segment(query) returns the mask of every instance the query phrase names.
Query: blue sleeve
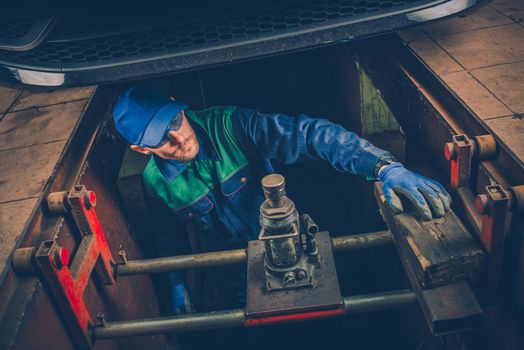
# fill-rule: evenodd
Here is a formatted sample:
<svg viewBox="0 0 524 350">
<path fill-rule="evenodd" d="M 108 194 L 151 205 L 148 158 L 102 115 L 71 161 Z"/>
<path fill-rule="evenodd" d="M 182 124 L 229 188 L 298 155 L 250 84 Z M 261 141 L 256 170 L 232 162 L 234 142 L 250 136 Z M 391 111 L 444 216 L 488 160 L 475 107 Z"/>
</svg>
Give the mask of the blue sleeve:
<svg viewBox="0 0 524 350">
<path fill-rule="evenodd" d="M 152 196 L 144 188 L 144 198 L 147 209 L 153 220 L 154 224 L 151 231 L 154 241 L 156 249 L 158 255 L 163 257 L 167 256 L 182 255 L 191 253 L 191 249 L 187 235 L 186 225 L 176 218 L 175 214 L 160 200 Z M 172 285 L 183 283 L 185 275 L 181 270 L 180 272 L 174 272 L 169 274 L 170 281 Z"/>
<path fill-rule="evenodd" d="M 374 168 L 379 157 L 389 152 L 373 146 L 370 142 L 347 130 L 341 126 L 320 118 L 313 118 L 303 115 L 296 118 L 281 114 L 263 114 L 256 110 L 238 107 L 234 113 L 235 131 L 238 143 L 249 153 L 253 154 L 257 153 L 266 159 L 277 160 L 286 164 L 310 160 L 326 160 L 338 171 L 373 177 Z"/>
</svg>

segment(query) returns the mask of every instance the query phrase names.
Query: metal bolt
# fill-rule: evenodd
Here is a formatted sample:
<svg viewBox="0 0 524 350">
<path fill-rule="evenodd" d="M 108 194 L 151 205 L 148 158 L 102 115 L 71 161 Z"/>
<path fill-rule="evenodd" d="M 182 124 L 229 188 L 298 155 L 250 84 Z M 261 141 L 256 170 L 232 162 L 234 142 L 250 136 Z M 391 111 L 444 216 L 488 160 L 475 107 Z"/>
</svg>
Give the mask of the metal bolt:
<svg viewBox="0 0 524 350">
<path fill-rule="evenodd" d="M 519 211 L 524 212 L 524 185 L 521 185 L 517 186 L 513 186 L 509 188 L 510 190 L 512 201 L 512 205 L 515 210 Z"/>
<path fill-rule="evenodd" d="M 457 156 L 457 151 L 454 143 L 452 142 L 448 142 L 450 143 L 446 143 L 444 148 L 445 157 L 448 161 L 450 160 L 454 160 Z"/>
<path fill-rule="evenodd" d="M 306 276 L 307 274 L 305 270 L 300 270 L 297 272 L 297 276 L 298 280 L 303 280 Z"/>
<path fill-rule="evenodd" d="M 85 191 L 83 195 L 83 200 L 85 205 L 87 209 L 89 209 L 96 206 L 97 199 L 94 191 Z"/>
<path fill-rule="evenodd" d="M 34 272 L 33 265 L 33 259 L 36 249 L 33 247 L 29 247 L 27 248 L 20 248 L 16 250 L 13 255 L 12 262 L 13 267 L 16 272 L 20 274 L 26 274 Z"/>
<path fill-rule="evenodd" d="M 70 257 L 70 253 L 68 249 L 66 248 L 60 247 L 55 250 L 54 255 L 54 263 L 57 268 L 60 269 L 65 266 L 69 264 Z"/>
<path fill-rule="evenodd" d="M 124 250 L 120 250 L 118 253 L 119 256 L 121 257 L 123 264 L 127 264 L 128 260 L 127 259 L 126 251 Z"/>
<path fill-rule="evenodd" d="M 295 276 L 294 272 L 290 271 L 289 271 L 285 273 L 284 278 L 284 284 L 289 285 L 287 284 L 291 284 L 295 282 Z"/>
<path fill-rule="evenodd" d="M 96 317 L 97 317 L 97 319 L 103 327 L 104 326 L 106 325 L 105 316 L 103 312 L 99 312 Z"/>
<path fill-rule="evenodd" d="M 475 143 L 474 143 L 478 159 L 488 159 L 496 156 L 497 152 L 497 143 L 492 135 L 480 135 L 474 137 Z"/>
<path fill-rule="evenodd" d="M 475 202 L 475 204 L 477 212 L 481 215 L 483 215 L 488 212 L 489 206 L 489 199 L 487 195 L 485 194 L 480 194 L 476 197 Z"/>
<path fill-rule="evenodd" d="M 47 197 L 47 207 L 52 214 L 63 214 L 67 213 L 67 197 L 68 193 L 66 191 L 62 191 L 60 192 L 54 192 L 50 193 Z"/>
</svg>

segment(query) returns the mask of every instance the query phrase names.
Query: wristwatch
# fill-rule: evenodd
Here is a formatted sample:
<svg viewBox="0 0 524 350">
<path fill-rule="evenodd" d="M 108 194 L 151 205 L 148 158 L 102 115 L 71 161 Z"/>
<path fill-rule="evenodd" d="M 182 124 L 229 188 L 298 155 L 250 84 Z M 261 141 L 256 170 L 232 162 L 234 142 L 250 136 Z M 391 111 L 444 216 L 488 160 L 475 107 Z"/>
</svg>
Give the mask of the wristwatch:
<svg viewBox="0 0 524 350">
<path fill-rule="evenodd" d="M 389 165 L 397 161 L 395 157 L 389 153 L 387 153 L 379 157 L 379 158 L 376 163 L 374 169 L 373 175 L 375 179 L 378 179 L 378 175 L 381 168 L 386 165 Z"/>
</svg>

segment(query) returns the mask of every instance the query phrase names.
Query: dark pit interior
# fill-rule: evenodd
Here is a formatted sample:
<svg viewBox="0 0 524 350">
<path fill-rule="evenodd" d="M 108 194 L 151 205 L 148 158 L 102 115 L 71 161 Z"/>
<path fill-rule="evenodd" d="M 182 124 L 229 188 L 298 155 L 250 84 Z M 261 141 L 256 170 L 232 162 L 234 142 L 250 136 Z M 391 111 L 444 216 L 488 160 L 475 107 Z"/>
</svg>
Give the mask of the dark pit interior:
<svg viewBox="0 0 524 350">
<path fill-rule="evenodd" d="M 318 50 L 292 54 L 147 80 L 140 83 L 156 88 L 187 103 L 195 110 L 216 105 L 234 105 L 257 108 L 265 113 L 278 112 L 296 116 L 303 114 L 327 118 L 357 132 L 360 116 L 352 114 L 352 106 L 361 102 L 352 97 L 349 69 L 355 64 L 345 44 Z M 170 335 L 175 345 L 182 349 L 228 348 L 233 349 L 312 349 L 340 347 L 351 349 L 410 349 L 442 349 L 440 339 L 429 337 L 424 321 L 417 306 L 405 309 L 360 314 L 339 319 L 246 329 L 240 328 Z M 385 229 L 373 196 L 373 183 L 357 176 L 336 172 L 325 162 L 307 162 L 291 165 L 275 164 L 276 170 L 286 177 L 288 196 L 295 202 L 299 212 L 310 214 L 322 230 L 329 231 L 332 236 L 355 234 Z M 343 296 L 380 292 L 409 288 L 394 246 L 336 254 L 337 271 Z M 154 257 L 155 253 L 148 244 L 151 233 L 147 215 L 138 207 L 130 205 L 123 195 L 130 224 L 137 237 L 142 243 L 147 257 Z M 389 149 L 401 159 L 404 154 L 404 144 L 397 131 L 366 136 L 378 145 Z M 108 123 L 105 138 L 112 150 L 104 153 L 121 159 L 125 146 L 113 129 L 112 123 Z M 165 276 L 154 276 L 158 294 L 165 311 L 164 315 L 168 314 L 168 290 Z M 142 190 L 135 181 L 135 191 Z"/>
</svg>

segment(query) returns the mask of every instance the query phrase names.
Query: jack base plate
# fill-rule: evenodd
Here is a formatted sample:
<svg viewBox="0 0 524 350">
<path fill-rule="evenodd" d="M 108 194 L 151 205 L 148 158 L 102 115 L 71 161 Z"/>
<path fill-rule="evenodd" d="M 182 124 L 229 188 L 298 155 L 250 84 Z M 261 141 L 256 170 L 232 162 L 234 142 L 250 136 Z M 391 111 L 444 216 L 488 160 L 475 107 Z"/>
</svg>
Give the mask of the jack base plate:
<svg viewBox="0 0 524 350">
<path fill-rule="evenodd" d="M 313 286 L 287 290 L 267 290 L 264 264 L 265 250 L 263 241 L 249 241 L 248 246 L 247 300 L 246 313 L 248 318 L 254 318 L 273 315 L 296 313 L 314 310 L 336 309 L 342 305 L 343 301 L 340 291 L 336 271 L 331 240 L 328 232 L 319 232 L 316 236 L 320 262 L 319 266 L 315 267 L 315 282 Z"/>
</svg>

